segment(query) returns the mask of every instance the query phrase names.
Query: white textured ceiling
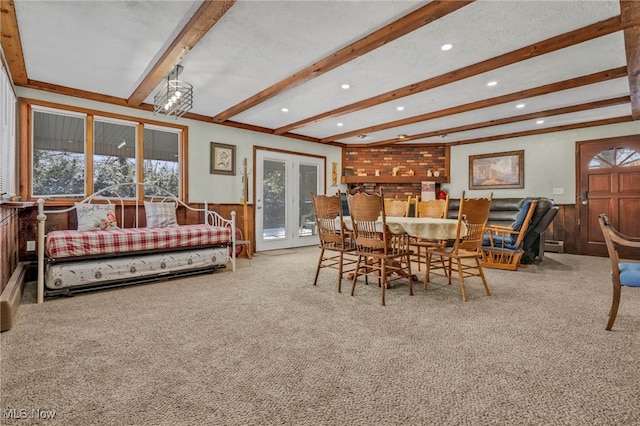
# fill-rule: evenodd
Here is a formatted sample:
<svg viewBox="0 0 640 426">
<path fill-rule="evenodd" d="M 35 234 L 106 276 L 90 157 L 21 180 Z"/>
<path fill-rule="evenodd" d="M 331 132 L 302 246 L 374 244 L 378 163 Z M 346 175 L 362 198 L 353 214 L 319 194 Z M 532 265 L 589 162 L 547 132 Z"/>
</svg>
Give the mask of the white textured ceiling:
<svg viewBox="0 0 640 426">
<path fill-rule="evenodd" d="M 274 129 L 432 78 L 450 74 L 490 59 L 621 14 L 618 0 L 579 1 L 479 0 L 452 13 L 229 118 L 232 122 Z M 429 3 L 409 1 L 264 1 L 238 0 L 182 60 L 182 79 L 194 85 L 194 113 L 210 118 Z M 125 99 L 129 98 L 202 3 L 198 1 L 60 1 L 15 0 L 15 11 L 28 80 Z M 366 131 L 366 138 L 338 136 L 344 133 L 538 87 L 620 67 L 627 66 L 623 31 L 618 32 L 401 98 L 312 123 L 289 131 L 297 135 L 346 143 L 373 143 L 396 138 L 398 134 L 414 135 L 630 95 L 629 80 L 624 77 L 549 94 L 377 131 Z M 542 125 L 529 120 L 416 139 L 412 143 L 457 142 L 539 129 L 543 126 L 558 126 L 631 116 L 631 103 L 627 102 L 547 117 Z M 454 47 L 446 52 L 439 48 L 446 42 Z M 525 103 L 525 108 L 515 109 L 515 103 Z M 488 81 L 497 81 L 497 86 L 487 87 Z M 153 103 L 153 92 L 144 101 Z M 345 82 L 351 86 L 348 90 L 340 89 Z"/>
</svg>

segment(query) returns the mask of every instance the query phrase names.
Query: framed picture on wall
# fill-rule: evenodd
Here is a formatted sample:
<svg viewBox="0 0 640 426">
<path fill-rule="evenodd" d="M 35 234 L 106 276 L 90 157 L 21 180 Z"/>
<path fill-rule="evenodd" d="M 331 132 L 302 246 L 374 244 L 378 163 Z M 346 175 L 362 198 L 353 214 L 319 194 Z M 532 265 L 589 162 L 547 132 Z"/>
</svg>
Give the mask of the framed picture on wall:
<svg viewBox="0 0 640 426">
<path fill-rule="evenodd" d="M 236 164 L 235 153 L 236 147 L 232 145 L 211 142 L 211 148 L 210 171 L 211 174 L 218 174 L 235 175 L 236 173 L 235 162 Z"/>
<path fill-rule="evenodd" d="M 524 150 L 515 151 L 469 156 L 469 189 L 495 189 L 518 188 L 524 188 Z"/>
</svg>

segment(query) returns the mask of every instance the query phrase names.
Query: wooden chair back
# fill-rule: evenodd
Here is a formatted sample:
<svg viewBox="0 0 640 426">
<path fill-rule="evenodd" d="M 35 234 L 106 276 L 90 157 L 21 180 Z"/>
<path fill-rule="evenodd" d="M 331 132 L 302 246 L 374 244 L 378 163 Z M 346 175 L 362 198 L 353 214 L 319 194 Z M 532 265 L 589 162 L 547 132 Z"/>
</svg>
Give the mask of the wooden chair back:
<svg viewBox="0 0 640 426">
<path fill-rule="evenodd" d="M 627 247 L 636 249 L 640 249 L 640 237 L 631 237 L 623 234 L 614 228 L 606 214 L 599 214 L 599 222 L 605 241 L 611 265 L 611 275 L 613 287 L 613 296 L 606 330 L 611 330 L 616 318 L 621 295 L 621 287 L 626 286 L 640 288 L 640 263 L 635 262 L 631 263 L 621 262 L 618 251 L 618 247 Z"/>
<path fill-rule="evenodd" d="M 393 217 L 407 217 L 409 214 L 411 202 L 411 195 L 407 199 L 407 200 L 395 198 L 390 198 L 384 199 L 384 211 L 386 216 Z"/>
<path fill-rule="evenodd" d="M 385 251 L 387 247 L 386 230 L 386 218 L 383 199 L 381 195 L 373 194 L 361 193 L 349 196 L 349 206 L 351 218 L 355 235 L 357 249 L 359 252 L 376 251 Z M 378 220 L 382 217 L 382 226 Z"/>
<path fill-rule="evenodd" d="M 442 218 L 446 218 L 448 210 L 449 199 L 448 194 L 445 200 L 434 200 L 418 201 L 416 204 L 416 217 Z"/>
<path fill-rule="evenodd" d="M 463 190 L 462 194 L 458 216 L 458 221 L 456 238 L 454 246 L 454 253 L 458 253 L 460 250 L 473 251 L 480 253 L 490 210 L 493 193 L 491 193 L 488 198 L 465 198 L 465 193 Z M 467 232 L 465 236 L 461 236 L 462 226 L 462 222 L 466 224 Z"/>
<path fill-rule="evenodd" d="M 344 224 L 341 198 L 340 191 L 335 196 L 319 195 L 312 195 L 312 202 L 320 241 L 320 245 L 326 248 L 346 248 L 348 245 L 345 240 L 348 234 Z"/>
</svg>

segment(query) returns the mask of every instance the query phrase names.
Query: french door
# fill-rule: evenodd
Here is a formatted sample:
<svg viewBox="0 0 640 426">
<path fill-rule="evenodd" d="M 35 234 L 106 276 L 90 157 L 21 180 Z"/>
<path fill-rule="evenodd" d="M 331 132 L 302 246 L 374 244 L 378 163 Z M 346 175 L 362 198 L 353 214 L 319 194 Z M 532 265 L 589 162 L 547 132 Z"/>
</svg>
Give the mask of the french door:
<svg viewBox="0 0 640 426">
<path fill-rule="evenodd" d="M 256 196 L 255 200 L 256 216 L 256 251 L 261 251 L 319 244 L 311 197 L 311 193 L 317 194 L 324 193 L 325 171 L 325 158 L 315 157 L 258 149 L 256 153 Z"/>
</svg>

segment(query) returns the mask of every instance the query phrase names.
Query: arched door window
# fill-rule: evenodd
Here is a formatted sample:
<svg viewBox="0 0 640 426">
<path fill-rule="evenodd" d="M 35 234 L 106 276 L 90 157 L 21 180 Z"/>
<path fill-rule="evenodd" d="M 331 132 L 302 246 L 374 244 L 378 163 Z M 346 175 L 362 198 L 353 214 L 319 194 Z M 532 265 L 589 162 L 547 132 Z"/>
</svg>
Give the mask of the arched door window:
<svg viewBox="0 0 640 426">
<path fill-rule="evenodd" d="M 615 148 L 610 148 L 602 151 L 594 156 L 589 163 L 589 169 L 599 169 L 615 167 L 619 167 L 640 166 L 640 153 L 633 149 L 625 147 L 617 147 Z"/>
</svg>

